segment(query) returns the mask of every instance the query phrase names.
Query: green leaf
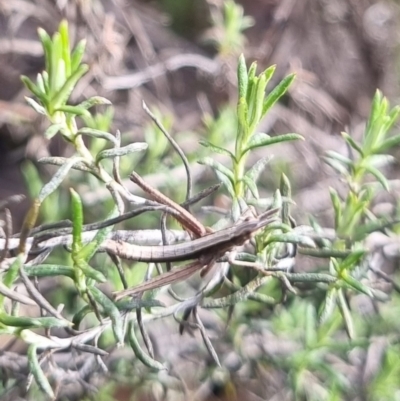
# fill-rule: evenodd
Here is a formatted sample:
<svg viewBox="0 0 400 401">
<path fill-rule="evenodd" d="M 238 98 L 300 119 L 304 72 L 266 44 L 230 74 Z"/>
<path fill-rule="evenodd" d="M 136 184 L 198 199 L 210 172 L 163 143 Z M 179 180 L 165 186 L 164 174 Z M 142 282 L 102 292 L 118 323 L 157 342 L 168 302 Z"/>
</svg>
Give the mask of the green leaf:
<svg viewBox="0 0 400 401">
<path fill-rule="evenodd" d="M 74 269 L 70 266 L 59 265 L 51 264 L 39 264 L 41 265 L 29 266 L 24 265 L 24 269 L 26 273 L 29 277 L 47 277 L 62 276 L 66 276 L 74 279 L 75 277 Z"/>
<path fill-rule="evenodd" d="M 30 106 L 38 113 L 44 115 L 46 115 L 46 111 L 44 107 L 42 106 L 37 102 L 33 99 L 28 97 L 25 97 L 25 99 Z"/>
<path fill-rule="evenodd" d="M 310 238 L 306 236 L 291 232 L 290 233 L 274 234 L 269 237 L 267 242 L 265 243 L 267 244 L 275 242 L 289 243 L 298 244 L 302 246 L 313 248 L 317 247 L 316 246 L 314 241 Z"/>
<path fill-rule="evenodd" d="M 290 199 L 291 197 L 291 187 L 290 182 L 287 176 L 283 173 L 281 174 L 280 185 L 280 192 L 283 197 L 286 198 Z M 282 218 L 282 222 L 289 225 L 290 223 L 290 205 L 288 202 L 284 202 L 282 206 L 282 210 L 281 212 Z"/>
<path fill-rule="evenodd" d="M 56 135 L 63 127 L 61 124 L 51 124 L 46 130 L 44 134 L 44 137 L 48 139 L 50 139 Z"/>
<path fill-rule="evenodd" d="M 205 140 L 200 140 L 199 143 L 201 145 L 207 148 L 208 148 L 214 152 L 220 154 L 225 155 L 229 157 L 233 160 L 236 160 L 234 155 L 228 150 L 215 145 Z"/>
<path fill-rule="evenodd" d="M 37 79 L 36 80 L 37 86 L 40 91 L 45 94 L 46 92 L 46 90 L 43 77 L 42 74 L 38 73 L 37 75 Z"/>
<path fill-rule="evenodd" d="M 47 32 L 41 28 L 38 28 L 38 35 L 42 44 L 44 52 L 45 64 L 45 70 L 49 76 L 53 75 L 52 74 L 51 66 L 52 52 L 52 47 L 53 47 L 51 39 Z"/>
<path fill-rule="evenodd" d="M 246 102 L 248 103 L 251 101 L 252 97 L 252 93 L 254 93 L 254 87 L 256 84 L 257 79 L 256 78 L 257 62 L 253 62 L 250 66 L 250 67 L 248 71 L 248 82 L 247 87 Z"/>
<path fill-rule="evenodd" d="M 229 180 L 230 179 L 220 172 L 216 170 L 214 170 L 215 173 L 217 177 L 218 181 L 222 182 L 231 198 L 234 198 L 235 196 L 235 191 L 232 182 Z"/>
<path fill-rule="evenodd" d="M 340 234 L 344 236 L 352 236 L 356 227 L 360 222 L 361 218 L 365 212 L 370 202 L 359 202 L 354 205 L 349 204 L 347 201 L 345 206 L 343 215 L 342 224 L 340 228 Z"/>
<path fill-rule="evenodd" d="M 266 69 L 263 73 L 263 75 L 265 76 L 266 82 L 266 84 L 267 86 L 270 80 L 274 74 L 276 69 L 276 65 L 272 65 Z"/>
<path fill-rule="evenodd" d="M 128 336 L 130 345 L 136 356 L 144 365 L 150 368 L 157 370 L 166 370 L 166 367 L 161 363 L 152 358 L 142 350 L 136 336 L 133 321 L 129 321 Z"/>
<path fill-rule="evenodd" d="M 35 318 L 31 317 L 17 317 L 8 315 L 4 313 L 0 313 L 0 323 L 5 324 L 3 325 L 24 328 L 46 328 L 63 327 L 67 327 L 71 326 L 70 322 L 53 317 L 39 317 Z"/>
<path fill-rule="evenodd" d="M 55 93 L 51 100 L 51 104 L 54 110 L 58 108 L 65 104 L 78 81 L 90 68 L 84 64 L 79 66 L 79 68 L 74 72 L 72 74 L 65 82 L 63 86 L 59 89 L 57 93 Z"/>
<path fill-rule="evenodd" d="M 351 166 L 353 163 L 353 161 L 349 158 L 338 153 L 334 151 L 328 151 L 324 154 L 329 158 L 335 160 L 339 162 L 345 166 Z"/>
<path fill-rule="evenodd" d="M 61 111 L 67 113 L 69 113 L 73 115 L 78 116 L 90 117 L 91 115 L 87 110 L 81 107 L 77 106 L 66 105 L 62 105 L 53 109 L 54 112 Z"/>
<path fill-rule="evenodd" d="M 372 166 L 365 166 L 366 170 L 376 178 L 385 190 L 389 192 L 390 188 L 389 187 L 389 183 L 386 178 L 384 174 L 383 174 L 376 168 Z"/>
<path fill-rule="evenodd" d="M 256 76 L 249 80 L 249 86 L 247 99 L 246 103 L 248 107 L 247 120 L 247 124 L 250 126 L 253 119 L 255 106 L 256 106 L 256 96 L 259 78 L 259 77 Z"/>
<path fill-rule="evenodd" d="M 283 201 L 282 202 L 282 197 L 279 189 L 276 189 L 276 190 L 273 197 L 273 201 L 272 208 L 275 209 L 281 209 Z"/>
<path fill-rule="evenodd" d="M 310 225 L 316 233 L 321 234 L 323 231 L 322 227 L 319 224 L 314 216 L 309 216 Z M 328 240 L 324 238 L 320 238 L 319 240 L 318 238 L 318 243 L 319 243 L 324 247 L 328 248 L 331 246 L 331 242 Z"/>
<path fill-rule="evenodd" d="M 269 231 L 278 230 L 283 232 L 284 233 L 289 233 L 293 232 L 292 227 L 289 225 L 282 223 L 278 221 L 274 221 L 276 222 L 271 222 L 267 227 Z M 275 201 L 271 206 L 271 208 L 282 207 L 283 201 L 282 203 L 283 198 L 279 198 L 281 199 L 275 199 Z M 275 235 L 279 235 L 282 233 L 278 233 Z"/>
<path fill-rule="evenodd" d="M 345 177 L 347 177 L 349 174 L 348 168 L 340 162 L 334 159 L 329 158 L 324 156 L 323 158 L 326 164 L 327 164 L 339 173 Z"/>
<path fill-rule="evenodd" d="M 93 256 L 104 241 L 112 231 L 114 226 L 110 225 L 99 230 L 96 234 L 92 241 L 83 247 L 79 252 L 77 256 L 87 261 L 89 261 Z M 115 206 L 111 213 L 107 216 L 106 220 L 108 220 L 118 216 L 118 208 L 119 207 Z"/>
<path fill-rule="evenodd" d="M 45 89 L 46 99 L 48 98 L 49 90 L 50 92 L 49 85 L 49 80 L 48 73 L 45 69 L 45 71 L 43 71 L 41 75 L 42 75 L 44 87 Z M 47 101 L 46 104 L 47 106 Z"/>
<path fill-rule="evenodd" d="M 345 298 L 342 289 L 339 289 L 337 293 L 338 296 L 337 299 L 338 304 L 340 311 L 345 323 L 346 331 L 350 339 L 354 339 L 355 337 L 355 333 L 353 321 Z"/>
<path fill-rule="evenodd" d="M 86 44 L 86 40 L 82 39 L 77 45 L 73 51 L 71 55 L 71 73 L 74 73 L 80 66 L 85 50 Z"/>
<path fill-rule="evenodd" d="M 64 63 L 65 67 L 65 71 L 66 77 L 70 76 L 71 72 L 70 46 L 69 40 L 68 23 L 64 18 L 59 25 L 59 30 L 61 38 L 62 56 Z"/>
<path fill-rule="evenodd" d="M 305 332 L 305 342 L 306 348 L 314 348 L 318 340 L 317 336 L 316 325 L 316 315 L 314 306 L 310 303 L 308 303 L 306 307 Z"/>
<path fill-rule="evenodd" d="M 112 104 L 111 101 L 103 97 L 99 96 L 94 96 L 92 97 L 77 105 L 77 106 L 82 108 L 87 109 L 87 110 L 96 105 L 110 105 Z"/>
<path fill-rule="evenodd" d="M 266 77 L 263 73 L 259 78 L 257 84 L 255 95 L 255 98 L 251 100 L 254 102 L 254 106 L 252 112 L 250 116 L 250 125 L 255 128 L 255 127 L 259 122 L 262 116 L 263 108 L 263 102 L 265 94 L 266 84 Z"/>
<path fill-rule="evenodd" d="M 373 289 L 371 289 L 354 278 L 346 271 L 343 271 L 340 276 L 345 283 L 353 289 L 366 295 L 370 297 L 370 298 L 374 298 L 374 294 L 372 290 Z"/>
<path fill-rule="evenodd" d="M 339 264 L 339 263 L 333 256 L 329 261 L 329 273 L 333 276 L 337 276 L 340 269 Z"/>
<path fill-rule="evenodd" d="M 385 228 L 389 227 L 394 224 L 398 224 L 400 222 L 398 219 L 396 220 L 391 221 L 387 219 L 383 218 L 382 219 L 371 221 L 369 221 L 358 227 L 357 227 L 353 238 L 355 242 L 356 241 L 361 241 L 365 239 L 367 235 L 373 232 L 381 231 Z"/>
<path fill-rule="evenodd" d="M 234 176 L 232 172 L 222 164 L 208 157 L 206 157 L 198 161 L 199 164 L 205 165 L 211 167 L 216 171 L 220 172 L 228 178 L 233 184 L 234 180 Z"/>
<path fill-rule="evenodd" d="M 236 142 L 239 143 L 243 140 L 241 139 L 246 136 L 248 131 L 248 105 L 245 98 L 240 98 L 238 102 L 237 110 L 238 120 L 238 130 L 237 135 Z"/>
<path fill-rule="evenodd" d="M 44 157 L 40 159 L 39 158 L 38 163 L 45 164 L 49 164 L 53 165 L 60 166 L 64 165 L 69 159 L 68 158 L 60 157 Z M 93 172 L 93 169 L 83 162 L 78 162 L 71 168 L 78 170 L 86 172 Z"/>
<path fill-rule="evenodd" d="M 114 303 L 101 291 L 95 287 L 88 288 L 93 298 L 103 309 L 106 315 L 110 317 L 112 324 L 112 328 L 116 339 L 119 345 L 123 345 L 124 340 L 123 320 L 118 309 Z"/>
<path fill-rule="evenodd" d="M 383 97 L 382 93 L 380 90 L 376 90 L 373 100 L 372 99 L 371 109 L 365 132 L 365 138 L 368 139 L 368 138 L 372 133 L 372 128 L 373 124 L 378 117 L 379 117 L 378 113 L 380 112 L 380 108 Z"/>
<path fill-rule="evenodd" d="M 107 132 L 92 128 L 86 127 L 85 127 L 78 130 L 77 134 L 82 135 L 87 135 L 91 137 L 97 138 L 104 139 L 116 145 L 118 144 L 118 142 L 115 136 Z M 147 144 L 145 144 L 145 149 L 147 148 Z"/>
<path fill-rule="evenodd" d="M 246 98 L 248 83 L 247 67 L 246 64 L 243 54 L 241 54 L 239 58 L 237 72 L 238 81 L 239 99 L 242 98 Z"/>
<path fill-rule="evenodd" d="M 33 376 L 40 389 L 51 399 L 55 399 L 55 395 L 50 384 L 40 366 L 39 361 L 37 357 L 37 346 L 33 344 L 28 347 L 27 354 L 29 365 L 29 369 Z"/>
<path fill-rule="evenodd" d="M 24 262 L 25 258 L 23 254 L 18 254 L 17 258 L 13 261 L 7 272 L 2 278 L 2 282 L 6 287 L 10 288 L 17 278 L 19 273 L 19 271 Z M 0 294 L 0 306 L 2 306 L 4 300 L 4 296 Z"/>
<path fill-rule="evenodd" d="M 321 258 L 345 258 L 350 255 L 351 251 L 349 250 L 340 250 L 332 248 L 328 248 L 308 249 L 304 248 L 299 250 L 299 253 L 303 255 L 311 256 Z M 318 242 L 320 241 L 319 239 Z"/>
<path fill-rule="evenodd" d="M 104 150 L 100 152 L 96 155 L 96 163 L 99 163 L 102 159 L 107 158 L 111 158 L 123 156 L 129 154 L 136 152 L 139 152 L 147 149 L 149 144 L 140 142 L 136 142 L 128 145 L 124 147 Z"/>
<path fill-rule="evenodd" d="M 121 310 L 126 311 L 130 311 L 134 309 L 143 308 L 161 307 L 165 308 L 166 306 L 164 303 L 156 299 L 133 299 L 129 300 L 123 299 L 116 302 L 115 303 L 118 309 Z"/>
<path fill-rule="evenodd" d="M 332 287 L 327 291 L 323 306 L 320 313 L 320 317 L 319 319 L 321 324 L 322 324 L 328 321 L 332 316 L 336 308 L 337 297 L 338 297 L 337 293 L 337 289 L 336 287 Z"/>
<path fill-rule="evenodd" d="M 71 201 L 72 213 L 72 223 L 73 227 L 72 236 L 73 241 L 72 242 L 72 250 L 73 258 L 82 248 L 82 238 L 83 216 L 83 211 L 82 202 L 80 197 L 78 193 L 72 188 L 70 188 Z"/>
<path fill-rule="evenodd" d="M 281 174 L 280 185 L 280 192 L 283 197 L 291 198 L 291 185 L 289 180 L 287 176 L 283 173 Z"/>
<path fill-rule="evenodd" d="M 257 133 L 251 137 L 250 141 L 245 149 L 242 154 L 246 154 L 249 150 L 260 147 L 269 146 L 273 144 L 289 141 L 296 140 L 304 140 L 304 138 L 300 135 L 293 133 L 279 135 L 272 137 L 264 133 Z"/>
<path fill-rule="evenodd" d="M 396 162 L 396 158 L 391 155 L 384 155 L 380 154 L 378 155 L 373 155 L 369 156 L 363 160 L 362 166 L 366 168 L 369 166 L 377 167 L 377 168 L 381 167 L 385 167 Z"/>
<path fill-rule="evenodd" d="M 79 327 L 82 321 L 86 316 L 87 315 L 92 312 L 92 309 L 90 305 L 84 305 L 79 311 L 75 313 L 72 320 L 73 324 L 73 328 L 76 330 L 79 330 Z"/>
<path fill-rule="evenodd" d="M 36 85 L 26 76 L 22 75 L 21 78 L 22 81 L 29 91 L 33 93 L 39 100 L 42 100 L 44 96 L 44 95 L 40 90 L 37 85 Z"/>
<path fill-rule="evenodd" d="M 244 175 L 242 179 L 242 180 L 246 186 L 250 191 L 255 199 L 257 199 L 259 198 L 258 189 L 256 184 L 251 178 L 246 175 Z"/>
<path fill-rule="evenodd" d="M 393 136 L 380 143 L 374 150 L 375 153 L 381 153 L 393 148 L 400 144 L 400 135 L 396 135 L 394 136 Z"/>
<path fill-rule="evenodd" d="M 89 278 L 94 280 L 94 281 L 99 283 L 103 283 L 107 282 L 107 278 L 105 277 L 103 273 L 97 270 L 92 267 L 78 255 L 74 258 L 75 266 L 77 266 L 83 274 L 85 278 Z"/>
<path fill-rule="evenodd" d="M 53 36 L 51 56 L 51 61 L 50 59 L 51 67 L 51 73 L 49 70 L 50 88 L 52 93 L 56 93 L 61 87 L 64 83 L 66 79 L 65 74 L 65 68 L 59 68 L 61 62 L 63 65 L 62 55 L 61 42 L 61 38 L 59 32 L 55 32 Z"/>
<path fill-rule="evenodd" d="M 57 78 L 55 82 L 55 91 L 57 91 L 63 86 L 66 81 L 67 77 L 66 76 L 64 60 L 60 58 L 58 61 L 57 66 Z M 60 56 L 61 58 L 61 53 Z"/>
<path fill-rule="evenodd" d="M 399 117 L 400 113 L 400 106 L 395 106 L 390 112 L 382 128 L 386 135 L 390 130 L 391 130 L 393 126 L 397 121 Z"/>
<path fill-rule="evenodd" d="M 274 156 L 268 156 L 260 159 L 247 171 L 245 175 L 250 179 L 254 181 L 256 183 L 261 173 L 265 168 L 268 163 L 270 162 L 273 157 Z"/>
<path fill-rule="evenodd" d="M 341 132 L 341 134 L 345 140 L 349 145 L 351 147 L 356 151 L 363 157 L 364 157 L 364 154 L 362 149 L 358 143 L 347 133 L 345 132 Z"/>
<path fill-rule="evenodd" d="M 43 186 L 38 196 L 39 201 L 41 202 L 53 192 L 58 188 L 61 183 L 68 174 L 71 168 L 76 164 L 84 160 L 80 157 L 72 157 L 62 166 L 59 169 L 49 182 Z"/>
<path fill-rule="evenodd" d="M 219 180 L 224 184 L 228 191 L 231 197 L 234 197 L 235 192 L 233 187 L 234 177 L 232 172 L 227 168 L 220 163 L 213 160 L 213 159 L 207 157 L 198 161 L 198 163 L 203 165 L 210 166 L 215 172 Z"/>
<path fill-rule="evenodd" d="M 353 270 L 359 263 L 363 258 L 365 256 L 366 252 L 363 248 L 359 250 L 355 250 L 340 263 L 340 271 L 351 270 Z"/>
<path fill-rule="evenodd" d="M 290 74 L 281 81 L 269 94 L 266 98 L 264 102 L 262 113 L 263 117 L 271 107 L 285 94 L 292 83 L 295 77 L 295 74 Z"/>
<path fill-rule="evenodd" d="M 342 203 L 339 196 L 337 192 L 334 188 L 330 187 L 329 190 L 332 203 L 334 210 L 335 223 L 335 227 L 336 231 L 340 226 L 342 221 Z"/>
</svg>

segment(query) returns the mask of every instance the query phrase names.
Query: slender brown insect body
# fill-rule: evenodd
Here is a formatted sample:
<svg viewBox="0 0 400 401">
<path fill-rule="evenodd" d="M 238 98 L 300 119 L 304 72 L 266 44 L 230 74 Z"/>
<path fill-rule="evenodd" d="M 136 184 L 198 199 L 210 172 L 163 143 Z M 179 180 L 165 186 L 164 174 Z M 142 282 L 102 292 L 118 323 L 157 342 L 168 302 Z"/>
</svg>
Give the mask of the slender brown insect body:
<svg viewBox="0 0 400 401">
<path fill-rule="evenodd" d="M 172 262 L 183 261 L 200 258 L 201 256 L 218 254 L 227 251 L 236 246 L 244 244 L 256 231 L 272 222 L 274 219 L 252 219 L 224 229 L 219 231 L 208 234 L 200 238 L 190 241 L 173 245 L 157 246 L 141 246 L 118 242 L 113 240 L 107 240 L 102 247 L 105 251 L 115 254 L 124 259 L 148 262 Z"/>
<path fill-rule="evenodd" d="M 156 288 L 188 278 L 198 270 L 207 273 L 216 261 L 229 252 L 242 245 L 248 240 L 259 230 L 275 220 L 272 216 L 276 213 L 278 209 L 270 210 L 257 217 L 253 217 L 221 230 L 209 233 L 207 228 L 185 209 L 145 182 L 137 173 L 133 172 L 130 178 L 156 201 L 177 210 L 176 219 L 196 238 L 191 241 L 177 244 L 161 246 L 141 246 L 110 240 L 104 242 L 101 249 L 125 259 L 150 263 L 161 262 L 173 262 L 195 260 L 180 268 L 175 268 L 133 288 L 126 289 L 115 294 L 116 299 L 129 295 L 140 293 L 144 291 Z"/>
</svg>

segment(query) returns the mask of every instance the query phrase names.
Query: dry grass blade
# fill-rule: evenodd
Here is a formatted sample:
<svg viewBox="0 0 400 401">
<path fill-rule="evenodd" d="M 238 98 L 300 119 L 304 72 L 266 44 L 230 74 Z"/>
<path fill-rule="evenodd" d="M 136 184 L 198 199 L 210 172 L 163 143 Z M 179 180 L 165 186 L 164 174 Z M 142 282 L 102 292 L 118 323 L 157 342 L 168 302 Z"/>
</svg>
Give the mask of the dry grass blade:
<svg viewBox="0 0 400 401">
<path fill-rule="evenodd" d="M 194 216 L 181 206 L 166 196 L 156 189 L 147 184 L 136 172 L 132 172 L 130 179 L 139 186 L 154 200 L 164 205 L 171 207 L 179 213 L 175 218 L 187 229 L 191 232 L 197 237 L 201 237 L 205 235 L 207 231 L 203 224 L 197 220 Z"/>
</svg>

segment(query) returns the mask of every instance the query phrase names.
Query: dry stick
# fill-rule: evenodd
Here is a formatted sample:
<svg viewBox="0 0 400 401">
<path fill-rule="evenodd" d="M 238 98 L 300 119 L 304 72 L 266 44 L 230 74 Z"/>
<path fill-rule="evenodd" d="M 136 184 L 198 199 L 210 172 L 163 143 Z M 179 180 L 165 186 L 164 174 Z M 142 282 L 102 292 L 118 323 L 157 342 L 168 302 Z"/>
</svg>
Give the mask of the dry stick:
<svg viewBox="0 0 400 401">
<path fill-rule="evenodd" d="M 159 191 L 148 184 L 136 173 L 132 172 L 130 179 L 140 187 L 144 191 L 154 200 L 162 204 L 170 207 L 174 209 L 179 212 L 179 216 L 174 217 L 182 224 L 182 226 L 194 233 L 196 237 L 201 237 L 207 234 L 207 230 L 202 223 L 197 220 L 194 216 L 181 206 L 163 194 Z"/>
<path fill-rule="evenodd" d="M 140 208 L 130 211 L 120 215 L 101 222 L 87 224 L 83 226 L 82 232 L 99 230 L 103 228 L 107 227 L 140 215 L 146 212 L 151 211 L 162 211 L 174 215 L 179 214 L 173 209 L 163 205 L 156 205 L 154 206 L 144 206 Z M 71 222 L 69 222 L 69 227 L 48 231 L 46 226 L 46 231 L 40 232 L 35 233 L 34 238 L 38 243 L 46 240 L 55 236 L 63 236 L 71 234 L 72 232 Z"/>
<path fill-rule="evenodd" d="M 125 205 L 118 191 L 115 190 L 112 185 L 107 185 L 107 189 L 109 190 L 117 205 L 119 213 L 119 215 L 123 214 Z M 120 163 L 120 157 L 116 155 L 113 159 L 113 177 L 116 182 L 123 188 L 128 192 L 129 192 L 124 186 L 121 179 L 119 171 Z M 120 148 L 121 140 L 121 134 L 118 129 L 116 132 L 116 139 L 114 148 L 116 149 Z"/>
<path fill-rule="evenodd" d="M 222 183 L 222 182 L 215 184 L 202 190 L 193 196 L 189 199 L 185 201 L 180 205 L 185 208 L 187 208 L 187 206 L 194 204 L 207 197 L 216 191 L 221 187 Z"/>
<path fill-rule="evenodd" d="M 25 195 L 19 194 L 17 195 L 13 195 L 8 197 L 0 202 L 0 212 L 10 204 L 13 203 L 19 203 L 26 198 Z"/>
<path fill-rule="evenodd" d="M 190 277 L 200 269 L 206 266 L 198 261 L 194 262 L 189 264 L 182 268 L 175 268 L 170 271 L 156 277 L 148 281 L 126 290 L 115 292 L 115 300 L 118 300 L 126 296 L 130 296 L 167 285 L 175 282 L 184 280 Z"/>
<path fill-rule="evenodd" d="M 120 76 L 106 76 L 102 79 L 102 83 L 105 88 L 109 90 L 128 89 L 140 86 L 151 80 L 164 75 L 170 71 L 174 71 L 186 67 L 193 67 L 201 71 L 211 75 L 216 75 L 220 73 L 221 69 L 221 64 L 216 60 L 208 58 L 198 54 L 192 54 L 188 53 L 175 55 L 166 60 L 148 67 L 138 72 L 132 72 L 128 74 Z M 230 82 L 235 85 L 236 85 L 236 82 Z"/>
<path fill-rule="evenodd" d="M 62 220 L 57 222 L 47 223 L 40 225 L 36 227 L 31 230 L 31 237 L 33 236 L 44 231 L 50 232 L 50 230 L 54 230 L 53 231 L 72 227 L 72 223 L 71 220 L 67 219 L 66 220 Z M 13 235 L 12 234 L 12 238 L 18 238 L 20 234 L 21 233 L 17 233 Z M 70 230 L 72 233 L 72 228 Z M 58 236 L 58 231 L 57 234 Z"/>
<path fill-rule="evenodd" d="M 47 311 L 50 315 L 54 316 L 63 321 L 67 321 L 61 314 L 61 313 L 52 306 L 35 287 L 26 274 L 22 266 L 19 271 L 21 279 L 25 286 L 29 294 L 36 303 L 43 309 Z"/>
<path fill-rule="evenodd" d="M 139 329 L 145 345 L 147 349 L 149 356 L 154 359 L 154 349 L 152 341 L 144 325 L 143 319 L 142 308 L 138 307 L 136 310 L 136 316 Z M 147 267 L 146 274 L 144 280 L 145 282 L 149 281 L 153 270 L 150 264 Z M 139 293 L 137 297 L 138 301 L 142 299 L 143 293 Z M 167 241 L 163 240 L 166 235 L 164 231 L 162 232 L 163 245 Z M 166 213 L 162 213 L 162 221 L 165 220 Z M 160 267 L 155 264 L 160 275 L 161 273 Z M 163 226 L 162 229 L 163 231 Z"/>
<path fill-rule="evenodd" d="M 122 187 L 123 185 L 119 171 L 120 162 L 120 158 L 119 156 L 115 156 L 113 159 L 113 174 L 114 180 L 120 184 Z M 114 148 L 119 148 L 121 143 L 121 134 L 119 130 L 117 130 L 116 133 L 116 142 Z"/>
<path fill-rule="evenodd" d="M 12 219 L 10 211 L 8 208 L 5 208 L 4 211 L 5 231 L 5 243 L 4 248 L 1 253 L 0 256 L 0 264 L 6 257 L 8 252 L 9 240 L 11 235 Z"/>
<path fill-rule="evenodd" d="M 0 283 L 0 294 L 14 301 L 24 304 L 34 306 L 38 305 L 32 299 L 22 294 L 16 292 L 12 290 L 6 286 L 1 282 Z"/>
<path fill-rule="evenodd" d="M 174 148 L 182 160 L 187 176 L 187 188 L 185 200 L 187 200 L 191 198 L 192 185 L 192 181 L 189 164 L 188 160 L 176 141 L 175 141 L 165 129 L 161 123 L 153 113 L 152 113 L 143 100 L 142 106 L 145 112 L 146 112 L 168 140 L 173 148 Z"/>
<path fill-rule="evenodd" d="M 171 215 L 174 216 L 179 214 L 179 212 L 167 206 L 159 204 L 144 206 L 104 221 L 84 225 L 82 231 L 84 232 L 98 230 L 110 226 L 137 216 L 148 211 L 162 211 Z M 57 223 L 45 224 L 32 229 L 31 233 L 39 243 L 47 238 L 47 237 L 67 235 L 72 233 L 71 220 L 65 220 Z M 183 206 L 187 204 L 193 204 L 203 199 L 220 188 L 221 182 L 203 190 L 182 204 Z M 18 237 L 19 233 L 15 235 L 11 236 L 11 238 Z"/>
<path fill-rule="evenodd" d="M 147 349 L 150 356 L 154 359 L 154 348 L 150 337 L 145 327 L 144 328 L 142 309 L 140 307 L 136 309 L 136 313 L 137 321 L 143 340 L 144 343 Z M 140 299 L 142 295 L 143 294 L 140 294 Z"/>
<path fill-rule="evenodd" d="M 220 367 L 221 367 L 221 365 L 217 354 L 208 336 L 205 328 L 198 314 L 197 306 L 196 308 L 193 308 L 193 315 L 196 321 L 204 343 L 209 353 L 213 359 L 216 364 Z"/>
<path fill-rule="evenodd" d="M 116 190 L 115 186 L 110 183 L 107 183 L 106 186 L 110 193 L 113 199 L 118 211 L 118 215 L 122 215 L 124 213 L 125 205 L 120 193 Z"/>
<path fill-rule="evenodd" d="M 123 285 L 124 289 L 126 289 L 128 288 L 128 284 L 125 276 L 123 270 L 120 258 L 118 256 L 111 253 L 108 253 L 108 257 L 109 256 L 116 267 L 121 281 Z"/>
</svg>

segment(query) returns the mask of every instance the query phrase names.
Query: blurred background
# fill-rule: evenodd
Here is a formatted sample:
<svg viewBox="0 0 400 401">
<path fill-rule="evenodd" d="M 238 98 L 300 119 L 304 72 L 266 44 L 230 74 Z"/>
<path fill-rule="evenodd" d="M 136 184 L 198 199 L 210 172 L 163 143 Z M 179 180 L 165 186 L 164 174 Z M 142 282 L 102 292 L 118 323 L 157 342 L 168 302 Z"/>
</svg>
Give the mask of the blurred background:
<svg viewBox="0 0 400 401">
<path fill-rule="evenodd" d="M 143 99 L 162 115 L 168 128 L 172 128 L 184 149 L 194 154 L 198 137 L 206 136 L 221 143 L 229 142 L 235 130 L 234 111 L 236 99 L 236 65 L 238 55 L 243 51 L 249 63 L 256 60 L 260 71 L 273 64 L 278 65 L 271 87 L 290 72 L 297 72 L 297 78 L 283 102 L 270 113 L 259 130 L 270 133 L 298 132 L 306 138 L 305 142 L 276 149 L 274 165 L 279 170 L 289 163 L 296 167 L 291 169 L 296 200 L 309 212 L 320 214 L 326 209 L 329 195 L 324 189 L 333 184 L 320 158 L 325 149 L 337 150 L 341 147 L 340 132 L 346 128 L 354 136 L 360 135 L 369 110 L 371 98 L 377 87 L 394 102 L 399 95 L 398 60 L 398 7 L 395 2 L 358 0 L 304 1 L 240 1 L 245 17 L 234 11 L 226 18 L 223 1 L 188 0 L 138 1 L 26 1 L 0 1 L 0 153 L 0 189 L 2 197 L 26 191 L 20 165 L 27 159 L 33 162 L 49 154 L 60 155 L 68 151 L 64 143 L 55 140 L 48 144 L 43 138 L 43 126 L 39 117 L 24 101 L 25 90 L 20 80 L 21 73 L 33 77 L 44 68 L 42 51 L 36 31 L 39 26 L 52 33 L 63 16 L 68 19 L 73 38 L 87 38 L 86 61 L 92 68 L 73 95 L 72 102 L 96 94 L 109 98 L 113 103 L 112 129 L 120 129 L 129 140 L 143 138 L 148 121 L 140 106 Z M 165 149 L 159 148 L 157 156 L 165 155 Z"/>
<path fill-rule="evenodd" d="M 87 38 L 86 62 L 91 67 L 72 95 L 72 103 L 94 95 L 104 96 L 113 102 L 111 112 L 99 107 L 96 124 L 111 132 L 119 128 L 125 141 L 147 141 L 150 149 L 145 158 L 126 161 L 122 168 L 127 174 L 140 162 L 141 172 L 151 184 L 179 198 L 185 190 L 175 187 L 184 177 L 184 171 L 176 162 L 177 158 L 156 131 L 142 109 L 143 99 L 159 117 L 191 159 L 194 178 L 200 187 L 215 180 L 211 172 L 194 162 L 203 151 L 196 142 L 203 137 L 214 143 L 232 147 L 236 128 L 235 111 L 237 96 L 236 68 L 238 56 L 243 52 L 248 63 L 257 60 L 260 71 L 273 64 L 277 65 L 271 88 L 290 72 L 298 75 L 286 96 L 264 119 L 258 130 L 269 134 L 293 132 L 303 135 L 307 140 L 273 147 L 274 158 L 260 185 L 266 193 L 272 193 L 278 184 L 280 173 L 285 172 L 290 177 L 296 208 L 292 211 L 300 224 L 313 214 L 323 226 L 332 226 L 328 186 L 340 188 L 340 183 L 333 171 L 324 165 L 321 157 L 326 150 L 346 151 L 339 132 L 345 130 L 357 138 L 361 137 L 374 92 L 378 88 L 396 105 L 399 98 L 399 5 L 394 1 L 351 0 L 242 0 L 237 2 L 218 0 L 170 0 L 148 1 L 116 0 L 0 0 L 0 199 L 20 192 L 29 196 L 25 202 L 12 206 L 14 230 L 19 231 L 35 182 L 44 182 L 55 170 L 37 163 L 40 157 L 70 155 L 67 144 L 56 138 L 48 142 L 43 136 L 47 124 L 23 101 L 27 93 L 20 79 L 21 73 L 33 78 L 43 69 L 43 53 L 37 34 L 38 26 L 53 34 L 62 18 L 67 18 L 74 41 Z M 366 400 L 399 400 L 400 366 L 391 360 L 384 371 L 383 351 L 386 338 L 378 334 L 370 349 L 340 347 L 328 355 L 328 363 L 302 369 L 302 347 L 296 336 L 307 308 L 302 299 L 287 310 L 261 311 L 258 306 L 247 303 L 236 312 L 239 317 L 227 329 L 223 320 L 210 316 L 208 329 L 215 332 L 215 345 L 225 368 L 216 370 L 201 342 L 187 334 L 180 338 L 174 324 L 165 332 L 173 334 L 157 340 L 159 354 L 174 366 L 175 376 L 150 373 L 143 367 L 128 368 L 114 355 L 116 366 L 109 378 L 100 382 L 99 400 L 197 399 L 202 400 Z M 107 202 L 107 192 L 87 182 L 78 182 L 83 199 L 92 220 Z M 61 200 L 53 197 L 43 213 L 56 219 L 69 216 Z M 297 379 L 310 385 L 310 393 L 297 398 L 291 389 Z M 259 324 L 259 317 L 270 317 L 274 330 Z M 398 177 L 398 166 L 393 166 L 386 172 L 389 179 Z M 397 187 L 382 201 L 389 202 L 399 197 Z M 213 201 L 215 205 L 224 205 L 225 197 L 219 194 Z M 395 348 L 389 358 L 398 357 Z M 321 378 L 320 369 L 326 370 Z"/>
</svg>

